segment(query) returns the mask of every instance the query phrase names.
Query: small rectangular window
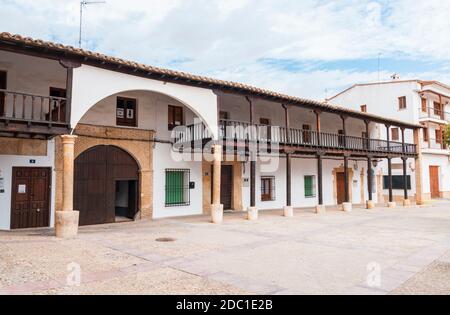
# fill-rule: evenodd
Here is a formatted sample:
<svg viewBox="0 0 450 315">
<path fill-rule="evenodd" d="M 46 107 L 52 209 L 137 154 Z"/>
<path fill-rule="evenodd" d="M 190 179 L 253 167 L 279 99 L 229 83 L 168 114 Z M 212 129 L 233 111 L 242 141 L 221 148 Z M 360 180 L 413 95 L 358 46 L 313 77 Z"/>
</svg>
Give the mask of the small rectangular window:
<svg viewBox="0 0 450 315">
<path fill-rule="evenodd" d="M 434 115 L 439 116 L 440 116 L 442 112 L 441 111 L 441 104 L 438 102 L 434 102 Z"/>
<path fill-rule="evenodd" d="M 428 108 L 427 104 L 427 100 L 426 98 L 422 98 L 421 100 L 422 108 L 422 112 L 427 112 L 427 106 Z"/>
<path fill-rule="evenodd" d="M 424 142 L 428 142 L 429 141 L 428 136 L 428 128 L 423 128 L 423 140 Z"/>
<path fill-rule="evenodd" d="M 173 169 L 166 169 L 165 186 L 165 201 L 166 207 L 181 206 L 186 206 L 190 204 L 190 170 Z"/>
<path fill-rule="evenodd" d="M 303 132 L 302 131 L 303 138 L 303 143 L 311 143 L 311 126 L 307 124 L 305 124 L 302 126 Z"/>
<path fill-rule="evenodd" d="M 168 108 L 168 128 L 171 132 L 175 127 L 184 125 L 183 124 L 183 119 L 184 121 L 183 114 L 183 107 L 169 105 Z"/>
<path fill-rule="evenodd" d="M 316 197 L 315 186 L 315 176 L 304 176 L 304 193 L 306 198 L 311 198 Z"/>
<path fill-rule="evenodd" d="M 121 97 L 117 97 L 116 114 L 116 124 L 119 126 L 137 127 L 137 100 L 135 99 Z"/>
<path fill-rule="evenodd" d="M 399 128 L 392 128 L 391 131 L 391 137 L 392 141 L 399 141 L 400 137 L 399 139 Z"/>
<path fill-rule="evenodd" d="M 366 113 L 367 113 L 367 105 L 361 105 L 360 109 L 361 107 L 361 112 Z"/>
<path fill-rule="evenodd" d="M 407 108 L 406 97 L 407 96 L 401 96 L 403 97 L 399 97 L 399 110 L 405 109 Z"/>
<path fill-rule="evenodd" d="M 442 144 L 443 140 L 443 135 L 442 130 L 438 129 L 436 129 L 435 132 L 436 139 L 436 143 L 441 144 Z"/>
<path fill-rule="evenodd" d="M 405 186 L 404 182 L 404 178 L 403 175 L 393 175 L 392 178 L 392 189 L 397 190 L 403 190 Z M 389 176 L 383 176 L 383 189 L 389 189 Z M 411 190 L 411 177 L 409 174 L 407 177 L 407 189 L 410 190 Z"/>
<path fill-rule="evenodd" d="M 275 177 L 261 177 L 261 201 L 274 201 L 275 199 Z"/>
</svg>

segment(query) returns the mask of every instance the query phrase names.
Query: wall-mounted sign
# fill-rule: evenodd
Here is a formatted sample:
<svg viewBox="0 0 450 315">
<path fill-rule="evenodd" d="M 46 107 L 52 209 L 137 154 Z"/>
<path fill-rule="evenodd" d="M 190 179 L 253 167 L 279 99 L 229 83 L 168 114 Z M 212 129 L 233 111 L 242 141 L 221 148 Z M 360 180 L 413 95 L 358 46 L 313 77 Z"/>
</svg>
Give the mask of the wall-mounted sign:
<svg viewBox="0 0 450 315">
<path fill-rule="evenodd" d="M 248 178 L 243 178 L 243 187 L 249 187 L 250 185 L 250 179 Z"/>
<path fill-rule="evenodd" d="M 117 118 L 124 118 L 124 109 L 122 108 L 117 108 L 116 114 L 117 116 Z"/>
<path fill-rule="evenodd" d="M 36 164 L 36 160 L 32 159 L 30 159 L 29 162 L 31 164 Z"/>
<path fill-rule="evenodd" d="M 18 193 L 21 194 L 26 194 L 26 185 L 20 184 L 22 185 L 18 185 Z"/>
<path fill-rule="evenodd" d="M 190 182 L 189 185 L 190 190 L 191 189 L 195 189 L 195 182 Z"/>
<path fill-rule="evenodd" d="M 133 119 L 134 117 L 134 110 L 132 109 L 127 109 L 126 114 L 127 112 L 127 118 L 129 119 Z"/>
</svg>

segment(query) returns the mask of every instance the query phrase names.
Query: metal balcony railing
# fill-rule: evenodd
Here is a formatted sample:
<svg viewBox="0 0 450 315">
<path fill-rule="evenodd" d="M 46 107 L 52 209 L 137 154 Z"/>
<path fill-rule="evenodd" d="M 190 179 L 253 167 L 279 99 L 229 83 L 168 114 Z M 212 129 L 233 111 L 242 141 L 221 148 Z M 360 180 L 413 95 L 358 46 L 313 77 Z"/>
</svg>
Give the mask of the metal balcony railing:
<svg viewBox="0 0 450 315">
<path fill-rule="evenodd" d="M 443 120 L 450 121 L 450 112 L 445 111 L 438 108 L 430 107 L 421 107 L 419 110 L 419 118 L 422 119 L 427 118 L 431 118 Z"/>
</svg>

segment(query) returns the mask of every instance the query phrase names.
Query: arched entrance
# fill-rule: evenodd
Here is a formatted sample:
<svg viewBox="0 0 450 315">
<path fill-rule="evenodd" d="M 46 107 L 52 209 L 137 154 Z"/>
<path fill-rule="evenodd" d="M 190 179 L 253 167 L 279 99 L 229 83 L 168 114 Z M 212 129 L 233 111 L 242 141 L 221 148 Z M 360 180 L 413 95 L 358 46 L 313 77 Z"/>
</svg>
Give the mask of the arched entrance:
<svg viewBox="0 0 450 315">
<path fill-rule="evenodd" d="M 75 159 L 74 186 L 74 208 L 80 212 L 80 225 L 90 225 L 112 223 L 119 221 L 126 218 L 133 219 L 138 211 L 139 166 L 135 160 L 130 154 L 116 146 L 108 145 L 98 145 L 87 150 L 82 153 Z"/>
</svg>

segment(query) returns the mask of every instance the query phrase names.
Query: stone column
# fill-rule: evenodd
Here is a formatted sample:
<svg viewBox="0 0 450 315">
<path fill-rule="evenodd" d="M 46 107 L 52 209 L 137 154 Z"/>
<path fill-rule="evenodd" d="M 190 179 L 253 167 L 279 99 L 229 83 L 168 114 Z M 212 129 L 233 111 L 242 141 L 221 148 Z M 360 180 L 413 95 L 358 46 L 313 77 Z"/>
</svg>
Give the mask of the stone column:
<svg viewBox="0 0 450 315">
<path fill-rule="evenodd" d="M 415 159 L 415 172 L 416 194 L 416 204 L 418 205 L 422 205 L 424 204 L 424 200 L 422 187 L 422 179 L 423 181 L 422 172 L 422 155 L 421 150 L 420 133 L 421 129 L 415 129 L 414 132 L 414 142 L 416 146 L 417 155 Z"/>
<path fill-rule="evenodd" d="M 61 136 L 63 149 L 63 186 L 62 209 L 61 211 L 56 211 L 56 220 L 55 224 L 56 236 L 59 238 L 71 238 L 76 236 L 78 232 L 79 216 L 79 212 L 73 209 L 74 163 L 74 147 L 76 136 L 70 135 Z"/>
<path fill-rule="evenodd" d="M 218 144 L 213 146 L 213 158 L 214 156 L 213 165 L 213 184 L 212 203 L 211 207 L 212 223 L 219 224 L 223 223 L 223 206 L 220 199 L 221 189 L 221 175 L 222 153 L 222 145 Z"/>
</svg>

